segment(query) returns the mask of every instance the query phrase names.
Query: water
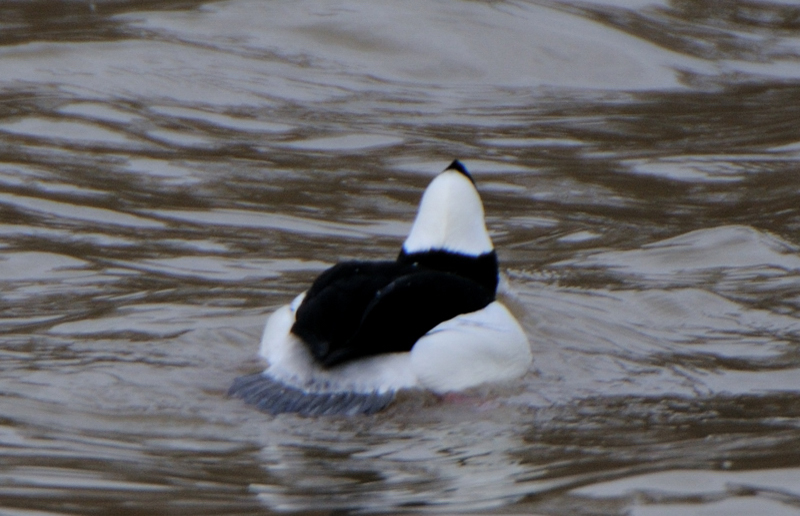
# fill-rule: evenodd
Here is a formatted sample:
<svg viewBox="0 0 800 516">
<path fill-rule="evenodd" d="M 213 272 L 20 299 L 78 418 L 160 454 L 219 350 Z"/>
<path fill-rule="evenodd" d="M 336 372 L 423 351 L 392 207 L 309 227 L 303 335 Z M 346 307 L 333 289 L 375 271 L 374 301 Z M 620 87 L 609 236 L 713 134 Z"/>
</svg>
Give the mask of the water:
<svg viewBox="0 0 800 516">
<path fill-rule="evenodd" d="M 263 514 L 280 511 L 537 513 L 551 515 L 800 514 L 800 192 L 795 181 L 800 157 L 800 10 L 793 1 L 623 1 L 558 2 L 374 1 L 0 2 L 0 505 L 2 514 Z M 234 377 L 259 369 L 256 346 L 267 314 L 303 289 L 318 272 L 339 259 L 378 259 L 396 255 L 427 181 L 457 156 L 476 176 L 513 305 L 528 332 L 535 355 L 534 368 L 517 387 L 448 403 L 424 395 L 406 396 L 378 416 L 316 419 L 265 415 L 223 395 Z"/>
</svg>

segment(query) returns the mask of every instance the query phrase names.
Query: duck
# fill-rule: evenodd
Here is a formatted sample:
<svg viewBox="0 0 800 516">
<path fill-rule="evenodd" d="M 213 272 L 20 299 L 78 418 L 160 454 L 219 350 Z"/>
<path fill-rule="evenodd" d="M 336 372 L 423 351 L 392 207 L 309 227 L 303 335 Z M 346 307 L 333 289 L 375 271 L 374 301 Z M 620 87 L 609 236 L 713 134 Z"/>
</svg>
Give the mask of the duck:
<svg viewBox="0 0 800 516">
<path fill-rule="evenodd" d="M 344 261 L 327 269 L 315 279 L 308 289 L 270 314 L 263 332 L 259 353 L 269 366 L 264 371 L 236 378 L 228 394 L 271 414 L 294 413 L 306 416 L 373 414 L 389 406 L 399 391 L 421 389 L 442 396 L 487 384 L 507 383 L 523 377 L 533 361 L 527 334 L 506 306 L 497 299 L 499 272 L 497 255 L 485 224 L 483 205 L 472 176 L 459 160 L 455 160 L 426 187 L 410 231 L 395 260 L 378 261 Z"/>
</svg>

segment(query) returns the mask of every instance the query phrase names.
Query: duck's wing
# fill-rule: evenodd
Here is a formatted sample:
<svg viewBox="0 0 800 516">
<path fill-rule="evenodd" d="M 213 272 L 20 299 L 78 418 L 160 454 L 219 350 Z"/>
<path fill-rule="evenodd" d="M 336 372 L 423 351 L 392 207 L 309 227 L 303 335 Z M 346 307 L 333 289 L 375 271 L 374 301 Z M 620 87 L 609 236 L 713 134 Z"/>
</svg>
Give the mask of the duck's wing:
<svg viewBox="0 0 800 516">
<path fill-rule="evenodd" d="M 283 383 L 264 372 L 240 377 L 236 379 L 228 392 L 229 396 L 240 398 L 264 411 L 272 414 L 289 413 L 296 413 L 307 416 L 373 414 L 383 409 L 394 400 L 394 391 L 380 392 L 364 392 L 332 391 L 310 392 Z"/>
<path fill-rule="evenodd" d="M 308 347 L 314 357 L 324 363 L 326 357 L 349 342 L 357 332 L 365 313 L 380 291 L 396 279 L 414 270 L 413 266 L 388 261 L 380 262 L 348 261 L 338 264 L 325 271 L 314 281 L 297 310 L 291 332 L 298 336 Z"/>
<path fill-rule="evenodd" d="M 457 275 L 436 271 L 425 270 L 403 275 L 376 292 L 374 297 L 365 309 L 357 330 L 350 339 L 330 347 L 324 355 L 315 357 L 327 366 L 333 366 L 354 359 L 380 354 L 410 351 L 418 339 L 440 323 L 458 315 L 479 310 L 494 300 L 494 294 L 475 281 Z"/>
</svg>

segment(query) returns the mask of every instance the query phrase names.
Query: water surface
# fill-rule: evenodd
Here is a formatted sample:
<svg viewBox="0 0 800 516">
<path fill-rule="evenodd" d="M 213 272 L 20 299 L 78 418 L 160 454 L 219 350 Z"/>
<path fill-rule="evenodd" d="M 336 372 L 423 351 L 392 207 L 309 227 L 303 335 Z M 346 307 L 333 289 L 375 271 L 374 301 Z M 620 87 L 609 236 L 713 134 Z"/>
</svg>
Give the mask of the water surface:
<svg viewBox="0 0 800 516">
<path fill-rule="evenodd" d="M 153 1 L 143 2 L 0 2 L 0 504 L 3 514 L 258 514 L 306 511 L 664 515 L 723 513 L 800 514 L 800 197 L 796 177 L 800 153 L 800 10 L 793 2 L 757 1 L 421 2 Z M 374 417 L 312 419 L 262 414 L 224 395 L 233 378 L 260 368 L 256 353 L 264 319 L 336 260 L 395 257 L 428 180 L 458 156 L 476 176 L 511 303 L 530 338 L 536 361 L 520 384 L 454 403 L 411 394 Z"/>
</svg>

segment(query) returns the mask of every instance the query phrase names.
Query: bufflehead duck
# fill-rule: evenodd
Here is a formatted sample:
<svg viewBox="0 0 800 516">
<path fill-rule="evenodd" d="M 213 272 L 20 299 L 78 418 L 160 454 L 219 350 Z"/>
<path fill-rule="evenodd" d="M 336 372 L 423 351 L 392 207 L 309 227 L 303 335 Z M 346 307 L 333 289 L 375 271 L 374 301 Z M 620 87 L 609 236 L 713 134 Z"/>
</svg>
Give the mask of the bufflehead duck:
<svg viewBox="0 0 800 516">
<path fill-rule="evenodd" d="M 295 412 L 305 415 L 374 413 L 386 407 L 399 389 L 427 389 L 439 395 L 480 385 L 517 379 L 528 371 L 532 358 L 526 334 L 507 308 L 496 299 L 499 264 L 485 225 L 483 207 L 472 177 L 457 159 L 433 180 L 424 193 L 414 224 L 395 261 L 350 261 L 338 264 L 323 272 L 306 291 L 268 317 L 259 352 L 270 364 L 265 371 L 236 379 L 228 393 L 271 413 Z"/>
</svg>

